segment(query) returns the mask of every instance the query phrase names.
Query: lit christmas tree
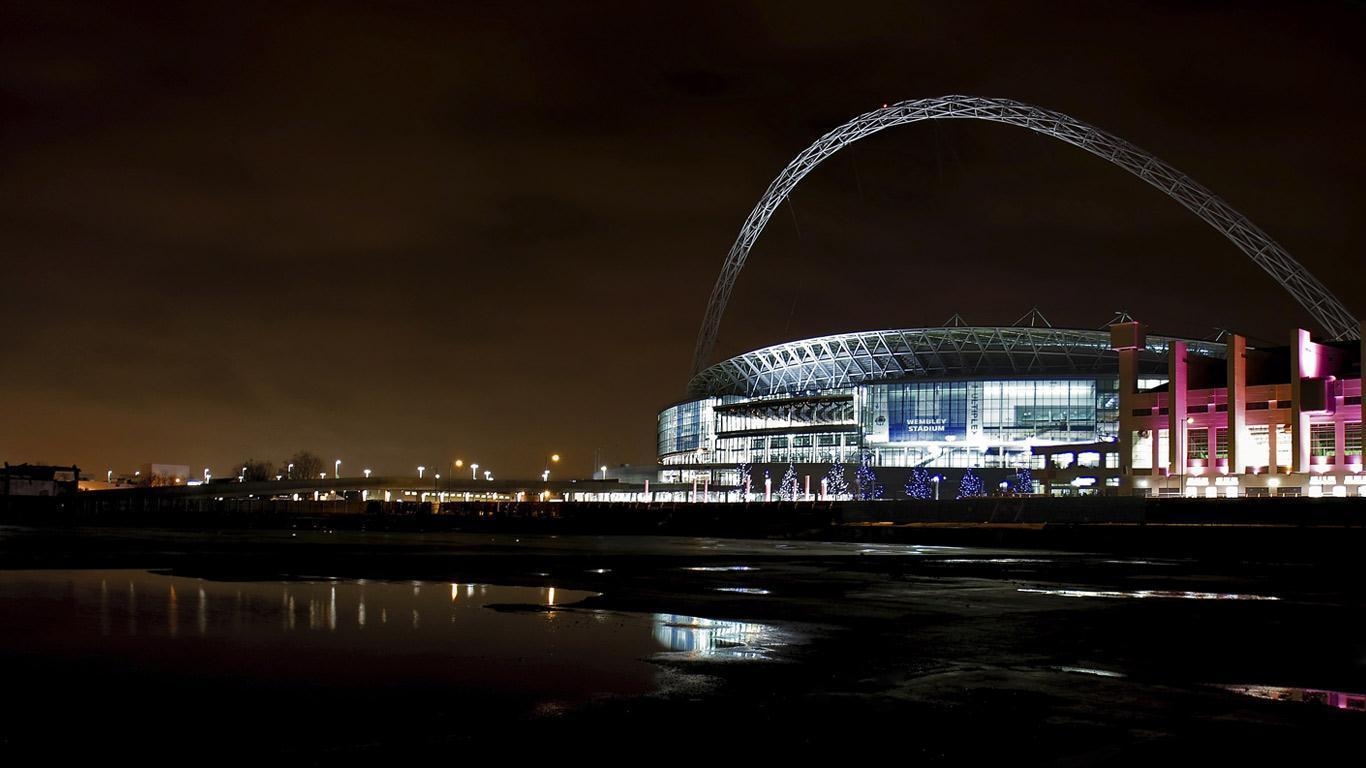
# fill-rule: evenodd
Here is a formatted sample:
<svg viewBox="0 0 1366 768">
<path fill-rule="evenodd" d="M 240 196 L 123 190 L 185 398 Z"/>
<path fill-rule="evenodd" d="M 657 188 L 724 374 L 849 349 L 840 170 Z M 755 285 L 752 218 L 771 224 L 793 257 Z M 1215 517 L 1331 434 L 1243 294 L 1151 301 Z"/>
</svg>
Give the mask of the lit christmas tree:
<svg viewBox="0 0 1366 768">
<path fill-rule="evenodd" d="M 874 500 L 881 499 L 883 494 L 883 487 L 877 481 L 876 475 L 871 466 L 872 453 L 865 451 L 860 456 L 860 460 L 855 479 L 856 489 L 855 498 L 859 500 Z"/>
<path fill-rule="evenodd" d="M 796 486 L 797 482 L 797 476 L 794 464 L 790 462 L 782 478 L 778 492 L 778 498 L 783 501 L 793 501 L 797 499 L 798 494 Z"/>
<path fill-rule="evenodd" d="M 928 471 L 923 468 L 914 468 L 904 487 L 905 492 L 908 498 L 917 499 L 931 499 L 934 495 Z"/>
<path fill-rule="evenodd" d="M 985 488 L 982 479 L 973 473 L 972 469 L 967 469 L 960 483 L 957 498 L 961 499 L 984 496 L 985 494 Z"/>
<path fill-rule="evenodd" d="M 1013 493 L 1020 494 L 1032 494 L 1033 490 L 1032 477 L 1030 469 L 1026 467 L 1020 469 L 1010 481 L 1010 489 Z"/>
<path fill-rule="evenodd" d="M 845 475 L 845 468 L 842 463 L 832 462 L 826 476 L 826 492 L 831 499 L 841 499 L 847 496 L 849 492 L 848 485 Z"/>
<path fill-rule="evenodd" d="M 736 488 L 742 493 L 750 493 L 751 475 L 752 468 L 750 462 L 742 462 L 737 465 L 738 474 Z"/>
</svg>

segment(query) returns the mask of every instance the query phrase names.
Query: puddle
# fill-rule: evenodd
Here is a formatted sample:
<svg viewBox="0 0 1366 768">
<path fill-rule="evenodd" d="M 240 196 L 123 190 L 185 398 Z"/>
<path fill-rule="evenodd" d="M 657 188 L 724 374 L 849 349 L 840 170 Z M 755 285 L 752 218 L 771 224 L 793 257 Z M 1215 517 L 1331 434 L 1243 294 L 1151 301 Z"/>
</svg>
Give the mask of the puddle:
<svg viewBox="0 0 1366 768">
<path fill-rule="evenodd" d="M 1067 673 L 1080 674 L 1110 678 L 1122 678 L 1127 676 L 1122 673 L 1101 669 L 1069 666 L 1056 666 L 1050 668 L 1054 670 Z"/>
<path fill-rule="evenodd" d="M 1028 564 L 1051 563 L 1055 561 L 1045 558 L 953 558 L 949 559 L 939 559 L 932 562 L 948 564 Z"/>
<path fill-rule="evenodd" d="M 656 614 L 654 635 L 657 642 L 671 652 L 667 656 L 680 659 L 769 660 L 778 648 L 789 643 L 790 639 L 780 630 L 764 624 L 713 620 L 696 617 L 667 614 Z"/>
<path fill-rule="evenodd" d="M 1344 710 L 1366 713 L 1366 694 L 1307 688 L 1252 685 L 1218 685 L 1218 687 L 1231 692 L 1255 698 L 1278 701 L 1290 701 L 1316 704 Z"/>
<path fill-rule="evenodd" d="M 0 661 L 29 658 L 60 667 L 95 660 L 97 669 L 88 685 L 97 688 L 131 667 L 169 678 L 203 680 L 206 697 L 216 681 L 352 688 L 437 687 L 454 692 L 488 690 L 533 701 L 577 702 L 601 695 L 640 695 L 660 689 L 660 667 L 648 661 L 658 654 L 767 660 L 778 643 L 776 631 L 767 625 L 719 621 L 698 617 L 578 609 L 572 605 L 598 593 L 557 588 L 419 581 L 395 582 L 325 578 L 266 582 L 220 582 L 134 570 L 0 571 Z"/>
</svg>

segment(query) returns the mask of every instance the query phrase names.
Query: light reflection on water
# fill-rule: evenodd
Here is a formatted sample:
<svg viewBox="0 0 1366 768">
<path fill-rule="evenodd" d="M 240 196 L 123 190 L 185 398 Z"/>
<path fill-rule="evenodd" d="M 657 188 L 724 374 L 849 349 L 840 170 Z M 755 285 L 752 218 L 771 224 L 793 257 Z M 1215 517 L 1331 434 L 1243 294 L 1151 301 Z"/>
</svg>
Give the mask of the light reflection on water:
<svg viewBox="0 0 1366 768">
<path fill-rule="evenodd" d="M 452 684 L 571 700 L 601 693 L 637 694 L 655 689 L 658 669 L 645 661 L 658 654 L 756 659 L 770 658 L 771 629 L 763 625 L 715 621 L 697 617 L 597 611 L 572 606 L 596 593 L 551 587 L 516 587 L 455 583 L 324 580 L 265 582 L 219 582 L 131 570 L 0 571 L 0 659 L 30 656 L 51 660 L 97 657 L 116 665 L 144 664 L 176 674 L 219 675 L 246 679 L 314 681 L 341 684 Z M 532 609 L 486 610 L 492 605 L 528 606 Z"/>
<path fill-rule="evenodd" d="M 1081 597 L 1117 599 L 1161 599 L 1267 601 L 1280 601 L 1279 597 L 1274 596 L 1238 593 L 1222 593 L 1168 590 L 1101 590 L 1074 588 L 1018 588 L 1017 592 L 1068 597 Z"/>
<path fill-rule="evenodd" d="M 661 646 L 683 657 L 699 659 L 705 658 L 757 660 L 771 658 L 773 648 L 783 643 L 774 628 L 763 624 L 705 619 L 697 617 L 657 613 L 654 617 L 656 639 Z"/>
<path fill-rule="evenodd" d="M 1223 685 L 1219 687 L 1232 692 L 1256 698 L 1279 701 L 1292 701 L 1316 704 L 1346 710 L 1366 713 L 1366 694 L 1308 688 L 1254 685 Z"/>
</svg>

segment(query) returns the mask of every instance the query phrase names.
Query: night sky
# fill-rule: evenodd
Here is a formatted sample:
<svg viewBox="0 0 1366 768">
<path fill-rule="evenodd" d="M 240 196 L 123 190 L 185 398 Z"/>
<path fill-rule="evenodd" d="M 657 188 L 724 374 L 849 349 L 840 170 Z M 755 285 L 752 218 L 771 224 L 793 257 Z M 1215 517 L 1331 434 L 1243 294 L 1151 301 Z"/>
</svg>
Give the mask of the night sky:
<svg viewBox="0 0 1366 768">
<path fill-rule="evenodd" d="M 552 450 L 565 456 L 558 476 L 587 476 L 596 450 L 605 464 L 653 462 L 656 412 L 682 397 L 705 302 L 739 226 L 776 172 L 823 131 L 886 102 L 959 93 L 1017 99 L 1065 112 L 1146 148 L 1214 191 L 1266 230 L 1362 316 L 1365 188 L 1366 8 L 1348 3 L 809 3 L 621 3 L 73 2 L 0 0 L 0 309 L 6 332 L 0 360 L 0 459 L 129 471 L 144 462 L 184 463 L 228 476 L 245 457 L 278 460 L 300 449 L 386 474 L 473 460 L 506 478 L 538 474 Z M 1058 326 L 1100 327 L 1122 308 L 1161 331 L 1204 338 L 1220 326 L 1283 344 L 1310 317 L 1219 234 L 1153 188 L 1085 152 L 1016 128 L 961 120 L 887 130 L 836 155 L 801 184 L 758 242 L 721 329 L 716 358 L 803 336 L 871 328 L 940 325 L 956 311 L 975 324 L 1008 324 L 1036 305 Z"/>
</svg>

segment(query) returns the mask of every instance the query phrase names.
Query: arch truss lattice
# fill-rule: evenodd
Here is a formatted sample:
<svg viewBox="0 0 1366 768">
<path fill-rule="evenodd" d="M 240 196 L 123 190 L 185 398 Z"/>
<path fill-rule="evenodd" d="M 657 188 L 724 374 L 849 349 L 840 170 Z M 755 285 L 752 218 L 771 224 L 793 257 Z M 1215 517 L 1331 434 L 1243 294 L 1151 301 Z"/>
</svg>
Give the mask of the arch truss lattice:
<svg viewBox="0 0 1366 768">
<path fill-rule="evenodd" d="M 1199 183 L 1147 152 L 1118 137 L 1061 113 L 1008 99 L 953 95 L 942 97 L 904 101 L 860 115 L 825 134 L 799 154 L 775 178 L 744 223 L 728 255 L 710 298 L 694 349 L 693 376 L 701 373 L 710 357 L 729 296 L 752 247 L 778 206 L 805 175 L 846 145 L 887 128 L 933 119 L 974 119 L 1017 126 L 1071 144 L 1123 168 L 1163 192 L 1215 228 L 1286 289 L 1321 325 L 1329 337 L 1340 340 L 1358 338 L 1359 323 L 1338 298 L 1267 234 Z"/>
</svg>

